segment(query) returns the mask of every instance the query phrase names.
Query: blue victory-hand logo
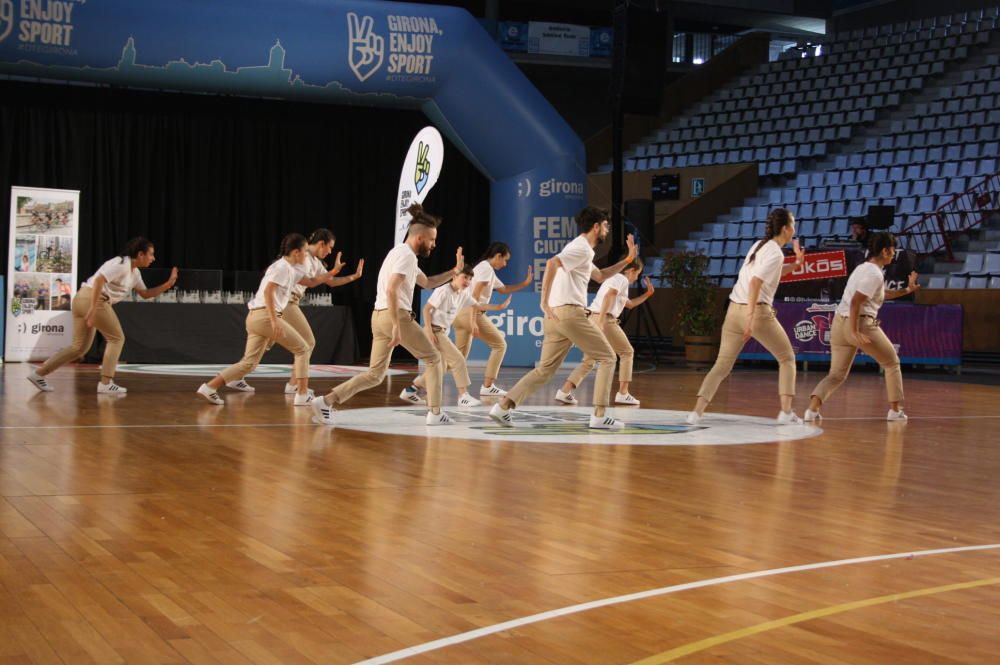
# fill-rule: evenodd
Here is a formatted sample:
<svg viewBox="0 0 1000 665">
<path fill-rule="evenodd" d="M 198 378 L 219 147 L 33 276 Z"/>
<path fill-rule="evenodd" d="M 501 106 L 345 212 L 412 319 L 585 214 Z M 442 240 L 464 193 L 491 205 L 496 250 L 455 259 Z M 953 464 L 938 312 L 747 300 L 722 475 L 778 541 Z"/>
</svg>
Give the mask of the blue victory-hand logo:
<svg viewBox="0 0 1000 665">
<path fill-rule="evenodd" d="M 418 194 L 421 194 L 429 179 L 431 164 L 428 158 L 428 154 L 430 149 L 430 144 L 425 144 L 421 141 L 418 146 L 418 150 L 414 176 L 415 187 Z"/>
<path fill-rule="evenodd" d="M 12 29 L 14 22 L 14 5 L 12 0 L 0 0 L 0 42 L 4 41 L 9 35 Z"/>
<path fill-rule="evenodd" d="M 385 47 L 385 39 L 374 32 L 374 19 L 370 16 L 360 17 L 351 11 L 347 16 L 349 33 L 348 50 L 349 66 L 362 83 L 378 70 L 383 62 Z"/>
</svg>

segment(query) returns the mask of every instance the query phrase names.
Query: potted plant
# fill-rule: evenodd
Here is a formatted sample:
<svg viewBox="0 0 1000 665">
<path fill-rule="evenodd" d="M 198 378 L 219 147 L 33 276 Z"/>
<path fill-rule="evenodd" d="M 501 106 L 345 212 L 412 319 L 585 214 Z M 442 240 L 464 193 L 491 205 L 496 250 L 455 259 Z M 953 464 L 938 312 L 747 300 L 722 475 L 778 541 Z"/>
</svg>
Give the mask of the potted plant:
<svg viewBox="0 0 1000 665">
<path fill-rule="evenodd" d="M 707 275 L 708 259 L 704 254 L 693 252 L 677 252 L 666 255 L 661 276 L 668 280 L 678 297 L 678 310 L 676 324 L 685 340 L 685 356 L 688 362 L 694 364 L 713 363 L 718 352 L 719 319 L 716 306 L 717 284 Z"/>
</svg>

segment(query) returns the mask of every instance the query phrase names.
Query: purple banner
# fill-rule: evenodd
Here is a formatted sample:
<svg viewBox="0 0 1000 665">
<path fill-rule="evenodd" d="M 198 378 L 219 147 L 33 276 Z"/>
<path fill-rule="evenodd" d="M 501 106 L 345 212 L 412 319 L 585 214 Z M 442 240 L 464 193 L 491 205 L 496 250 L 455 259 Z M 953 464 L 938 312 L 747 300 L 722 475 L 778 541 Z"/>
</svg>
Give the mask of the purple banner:
<svg viewBox="0 0 1000 665">
<path fill-rule="evenodd" d="M 881 327 L 895 347 L 903 364 L 961 365 L 963 325 L 962 305 L 918 305 L 907 303 L 886 303 L 879 312 Z M 788 336 L 799 361 L 829 361 L 831 327 L 837 303 L 799 302 L 785 303 L 775 303 L 778 319 Z M 745 360 L 770 359 L 774 358 L 755 340 L 751 339 L 745 346 L 739 358 Z M 855 363 L 875 363 L 874 359 L 859 352 Z"/>
</svg>

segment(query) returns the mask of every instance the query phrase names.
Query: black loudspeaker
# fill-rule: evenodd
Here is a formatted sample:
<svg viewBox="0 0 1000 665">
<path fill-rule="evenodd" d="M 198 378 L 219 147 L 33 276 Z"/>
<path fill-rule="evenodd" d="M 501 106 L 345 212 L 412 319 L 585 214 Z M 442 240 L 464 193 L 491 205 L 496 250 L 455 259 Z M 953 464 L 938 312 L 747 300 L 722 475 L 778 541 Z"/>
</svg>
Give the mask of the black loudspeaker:
<svg viewBox="0 0 1000 665">
<path fill-rule="evenodd" d="M 635 228 L 638 235 L 636 241 L 641 243 L 643 249 L 655 246 L 655 229 L 654 204 L 651 199 L 632 199 L 624 201 L 624 219 Z"/>
<path fill-rule="evenodd" d="M 659 115 L 665 68 L 667 64 L 668 45 L 672 45 L 673 34 L 671 16 L 667 2 L 626 0 L 615 8 L 613 15 L 613 55 L 611 85 L 612 102 L 620 105 L 623 112 L 644 115 Z"/>
<path fill-rule="evenodd" d="M 883 230 L 892 227 L 895 214 L 895 206 L 872 205 L 868 207 L 865 224 L 869 229 Z"/>
</svg>

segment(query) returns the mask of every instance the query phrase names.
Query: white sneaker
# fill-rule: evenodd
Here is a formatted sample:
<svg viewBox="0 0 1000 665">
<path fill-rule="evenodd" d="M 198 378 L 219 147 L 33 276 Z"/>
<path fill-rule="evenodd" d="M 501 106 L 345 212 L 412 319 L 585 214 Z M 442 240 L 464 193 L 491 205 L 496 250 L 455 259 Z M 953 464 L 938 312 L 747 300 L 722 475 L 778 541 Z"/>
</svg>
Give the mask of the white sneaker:
<svg viewBox="0 0 1000 665">
<path fill-rule="evenodd" d="M 776 418 L 778 425 L 803 425 L 803 420 L 793 411 L 785 412 L 781 411 Z"/>
<path fill-rule="evenodd" d="M 804 414 L 803 418 L 804 422 L 813 422 L 821 420 L 822 417 L 819 411 L 814 411 L 807 408 Z"/>
<path fill-rule="evenodd" d="M 243 379 L 226 383 L 226 386 L 232 389 L 242 392 L 255 392 L 255 388 L 246 383 Z"/>
<path fill-rule="evenodd" d="M 686 423 L 693 426 L 698 425 L 702 419 L 702 415 L 700 415 L 695 411 L 691 411 L 688 415 L 685 420 Z"/>
<path fill-rule="evenodd" d="M 454 424 L 454 421 L 443 411 L 438 414 L 433 414 L 432 412 L 428 412 L 424 423 L 428 426 L 446 425 Z"/>
<path fill-rule="evenodd" d="M 27 379 L 40 391 L 45 392 L 50 392 L 54 390 L 47 382 L 45 378 L 37 374 L 37 371 L 33 370 L 27 375 Z"/>
<path fill-rule="evenodd" d="M 495 397 L 503 397 L 507 395 L 507 391 L 503 389 L 495 383 L 488 387 L 481 386 L 479 394 L 480 396 Z"/>
<path fill-rule="evenodd" d="M 615 404 L 621 404 L 635 406 L 640 406 L 640 401 L 629 393 L 622 394 L 616 392 L 615 399 Z"/>
<path fill-rule="evenodd" d="M 468 392 L 464 392 L 459 398 L 457 404 L 461 407 L 473 407 L 481 405 L 481 401 L 472 397 Z"/>
<path fill-rule="evenodd" d="M 897 410 L 889 409 L 886 420 L 889 421 L 906 422 L 908 419 L 908 417 L 902 409 Z"/>
<path fill-rule="evenodd" d="M 123 394 L 127 393 L 127 389 L 117 384 L 112 379 L 108 384 L 100 383 L 97 384 L 97 394 Z"/>
<path fill-rule="evenodd" d="M 296 393 L 293 402 L 293 406 L 305 406 L 310 404 L 315 398 L 315 394 L 312 389 L 308 389 L 305 394 Z"/>
<path fill-rule="evenodd" d="M 595 429 L 618 430 L 624 429 L 626 423 L 609 416 L 605 416 L 599 417 L 591 414 L 589 421 L 589 429 Z"/>
<path fill-rule="evenodd" d="M 207 383 L 203 383 L 197 390 L 197 394 L 205 399 L 209 402 L 216 405 L 224 405 L 224 401 L 215 390 L 209 387 Z"/>
<path fill-rule="evenodd" d="M 555 400 L 568 405 L 578 405 L 578 400 L 572 392 L 563 392 L 560 388 L 555 395 Z"/>
<path fill-rule="evenodd" d="M 326 403 L 325 398 L 314 398 L 310 403 L 315 415 L 312 419 L 314 423 L 334 426 L 336 424 L 334 419 L 335 409 L 330 405 Z"/>
<path fill-rule="evenodd" d="M 425 400 L 421 398 L 416 388 L 412 386 L 404 388 L 399 395 L 399 397 L 402 401 L 418 405 L 426 404 Z"/>
<path fill-rule="evenodd" d="M 292 395 L 297 394 L 298 390 L 297 389 L 297 385 L 293 384 L 286 383 L 284 389 L 284 394 L 288 395 Z"/>
<path fill-rule="evenodd" d="M 514 427 L 513 418 L 510 410 L 502 408 L 499 402 L 492 406 L 489 412 L 489 416 L 495 421 L 502 426 L 509 427 Z"/>
</svg>

